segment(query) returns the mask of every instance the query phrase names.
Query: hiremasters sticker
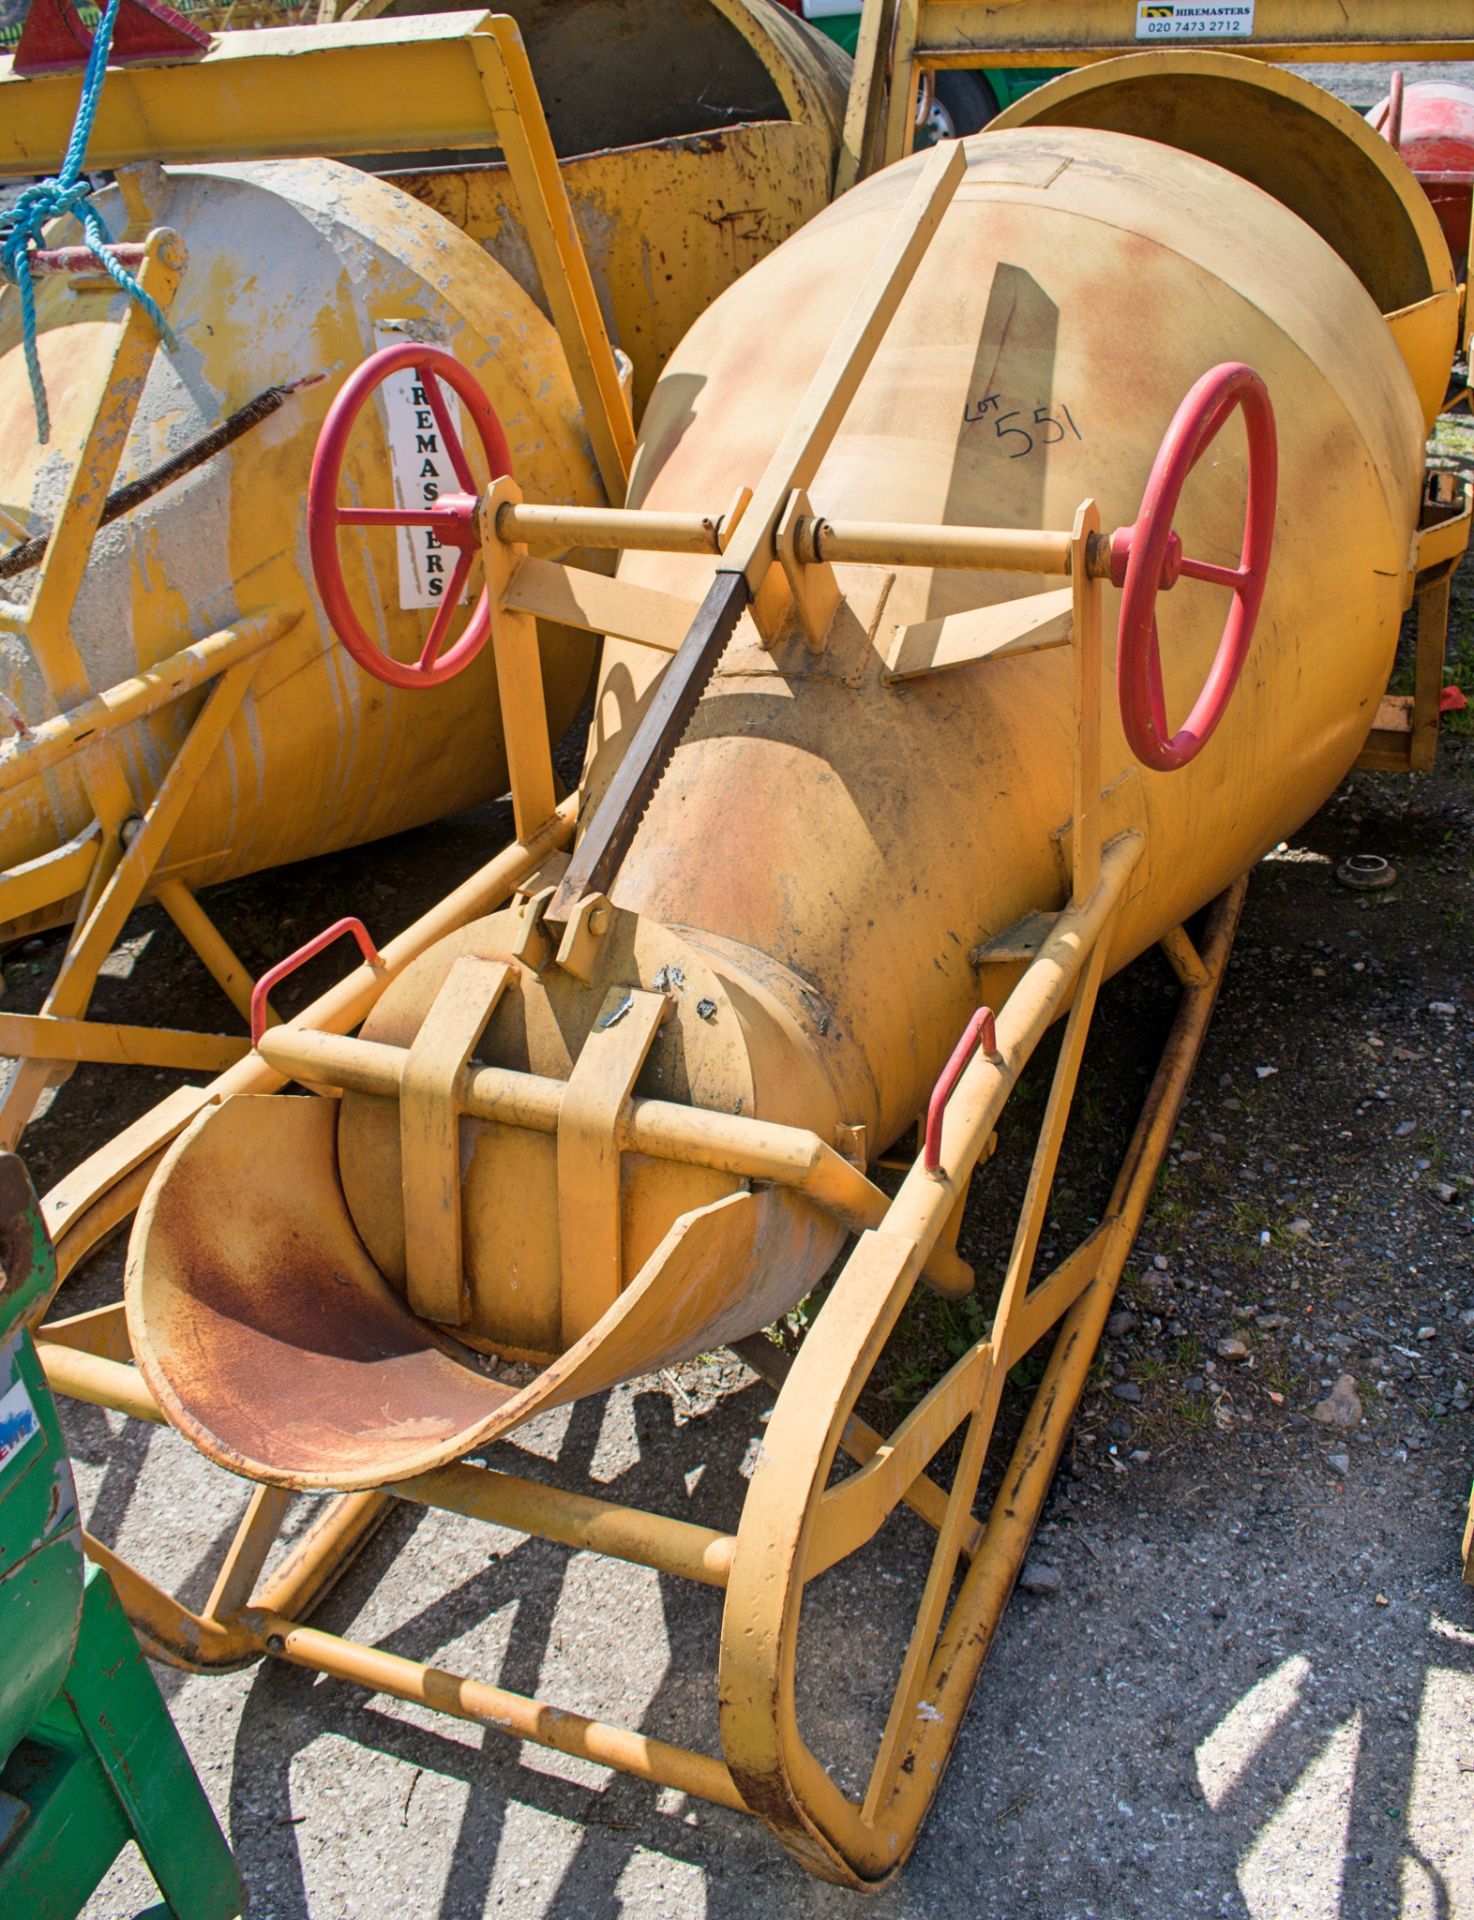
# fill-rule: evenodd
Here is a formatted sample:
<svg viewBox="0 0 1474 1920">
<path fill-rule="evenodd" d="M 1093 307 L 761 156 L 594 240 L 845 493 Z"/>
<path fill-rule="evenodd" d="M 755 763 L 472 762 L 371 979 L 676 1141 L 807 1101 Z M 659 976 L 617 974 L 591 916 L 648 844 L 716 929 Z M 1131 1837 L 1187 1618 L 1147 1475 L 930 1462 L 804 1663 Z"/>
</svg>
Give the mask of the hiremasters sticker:
<svg viewBox="0 0 1474 1920">
<path fill-rule="evenodd" d="M 1254 29 L 1254 0 L 1228 0 L 1224 4 L 1186 3 L 1182 0 L 1138 0 L 1136 39 L 1239 38 L 1252 36 Z"/>
</svg>

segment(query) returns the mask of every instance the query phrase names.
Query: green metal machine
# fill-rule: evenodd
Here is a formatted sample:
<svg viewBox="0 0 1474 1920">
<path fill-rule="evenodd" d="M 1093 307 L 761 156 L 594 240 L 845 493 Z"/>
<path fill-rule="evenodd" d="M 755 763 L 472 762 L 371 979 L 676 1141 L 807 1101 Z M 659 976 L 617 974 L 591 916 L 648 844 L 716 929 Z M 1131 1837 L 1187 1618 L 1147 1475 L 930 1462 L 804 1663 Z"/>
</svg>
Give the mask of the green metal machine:
<svg viewBox="0 0 1474 1920">
<path fill-rule="evenodd" d="M 72 1473 L 53 1401 L 25 1324 L 53 1288 L 54 1259 L 40 1210 L 22 1161 L 0 1154 L 0 1913 L 7 1920 L 68 1920 L 80 1910 L 126 1842 L 135 1840 L 165 1899 L 148 1911 L 153 1920 L 231 1920 L 243 1911 L 245 1895 L 223 1835 L 107 1576 L 86 1565 Z"/>
</svg>

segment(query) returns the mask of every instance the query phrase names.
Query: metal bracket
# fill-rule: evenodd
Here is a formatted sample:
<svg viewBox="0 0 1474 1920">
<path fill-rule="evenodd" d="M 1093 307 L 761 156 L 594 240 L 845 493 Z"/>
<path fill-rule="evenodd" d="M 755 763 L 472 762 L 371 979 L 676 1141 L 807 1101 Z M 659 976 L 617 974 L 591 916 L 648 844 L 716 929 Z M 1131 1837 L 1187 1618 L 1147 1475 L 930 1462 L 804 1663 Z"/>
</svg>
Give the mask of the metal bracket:
<svg viewBox="0 0 1474 1920">
<path fill-rule="evenodd" d="M 1024 600 L 1010 600 L 896 628 L 887 651 L 882 680 L 887 686 L 979 662 L 1058 648 L 1070 644 L 1073 630 L 1073 588 L 1054 588 Z"/>
<path fill-rule="evenodd" d="M 589 893 L 577 900 L 564 923 L 562 937 L 556 956 L 557 967 L 587 985 L 592 983 L 596 975 L 602 944 L 613 923 L 614 909 L 602 893 Z"/>
<path fill-rule="evenodd" d="M 821 559 L 805 561 L 795 548 L 798 524 L 814 517 L 807 492 L 798 487 L 791 495 L 777 527 L 775 539 L 779 563 L 787 581 L 810 651 L 821 652 L 842 597 L 832 566 Z"/>
<path fill-rule="evenodd" d="M 444 1325 L 458 1325 L 465 1319 L 466 1291 L 463 1268 L 458 1082 L 513 972 L 510 965 L 463 955 L 455 960 L 408 1052 L 400 1084 L 401 1179 L 406 1221 L 414 1224 L 406 1234 L 407 1295 L 412 1310 L 421 1317 Z"/>
<path fill-rule="evenodd" d="M 591 1328 L 618 1298 L 622 1282 L 619 1128 L 621 1117 L 669 1005 L 666 995 L 627 987 L 610 988 L 570 1075 L 559 1112 L 557 1158 L 561 1277 L 562 1341 L 565 1350 Z"/>
</svg>

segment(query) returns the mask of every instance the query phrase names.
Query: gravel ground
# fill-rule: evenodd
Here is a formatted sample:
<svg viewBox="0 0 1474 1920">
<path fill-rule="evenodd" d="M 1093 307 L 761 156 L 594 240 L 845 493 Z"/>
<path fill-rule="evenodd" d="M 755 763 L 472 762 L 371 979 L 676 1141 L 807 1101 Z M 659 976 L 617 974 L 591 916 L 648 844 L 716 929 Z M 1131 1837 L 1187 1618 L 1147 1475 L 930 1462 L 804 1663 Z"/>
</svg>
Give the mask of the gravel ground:
<svg viewBox="0 0 1474 1920">
<path fill-rule="evenodd" d="M 1454 736 L 1433 779 L 1359 775 L 1256 875 L 1225 995 L 1030 1565 L 989 1661 L 936 1811 L 910 1867 L 873 1905 L 886 1918 L 967 1913 L 993 1920 L 1229 1915 L 1261 1920 L 1459 1920 L 1474 1914 L 1474 1597 L 1459 1579 L 1457 1543 L 1470 1481 L 1474 1332 L 1474 975 L 1468 959 L 1474 904 L 1474 748 Z M 755 1824 L 334 1683 L 273 1667 L 215 1679 L 162 1676 L 180 1725 L 232 1837 L 259 1917 L 332 1920 L 351 1915 L 839 1914 L 851 1897 L 802 1877 Z M 388 1525 L 319 1615 L 321 1624 L 697 1745 L 714 1740 L 716 1596 L 438 1515 L 403 1513 Z M 500 1462 L 720 1526 L 733 1524 L 773 1395 L 732 1359 L 639 1383 L 528 1428 Z M 77 1407 L 67 1414 L 94 1528 L 198 1602 L 240 1492 L 174 1439 Z M 804 1643 L 803 1711 L 825 1748 L 862 1752 L 908 1619 L 921 1542 L 899 1526 L 854 1567 L 825 1580 Z M 269 901 L 307 925 L 358 879 L 390 924 L 492 825 L 478 819 L 222 893 L 221 908 L 244 942 Z M 1109 1170 L 1101 1141 L 1146 1071 L 1171 998 L 1164 970 L 1144 965 L 1112 988 L 1102 1015 L 1117 1038 L 1082 1093 L 1083 1139 L 1063 1169 L 1054 1233 L 1062 1246 Z M 38 1129 L 37 1157 L 59 1152 L 93 1112 L 77 1076 Z M 113 991 L 118 1008 L 156 991 L 170 936 L 159 927 Z M 1339 887 L 1334 868 L 1352 850 L 1392 860 L 1399 884 L 1373 896 Z M 891 1358 L 894 1383 L 956 1331 L 912 1315 Z M 88 1911 L 130 1913 L 148 1894 L 141 1868 L 125 1858 Z M 995 1245 L 999 1213 L 979 1204 L 963 1233 L 974 1257 Z M 117 1256 L 76 1290 L 75 1305 L 110 1297 Z M 1474 642 L 1467 568 L 1459 605 L 1466 645 Z"/>
<path fill-rule="evenodd" d="M 1474 1381 L 1474 858 L 1474 745 L 1452 737 L 1432 779 L 1360 775 L 1256 874 L 1223 1000 L 1020 1593 L 1008 1611 L 930 1825 L 909 1868 L 869 1908 L 887 1920 L 964 1913 L 986 1920 L 1164 1920 L 1210 1914 L 1262 1920 L 1470 1920 L 1474 1915 L 1474 1594 L 1460 1582 L 1457 1545 L 1470 1483 Z M 220 1678 L 160 1677 L 249 1883 L 255 1920 L 366 1916 L 839 1915 L 852 1897 L 803 1877 L 754 1823 L 323 1679 L 272 1666 Z M 318 1616 L 320 1624 L 677 1739 L 713 1744 L 718 1596 L 443 1516 L 403 1511 L 384 1528 Z M 720 1526 L 733 1524 L 773 1395 L 734 1359 L 721 1359 L 628 1387 L 525 1428 L 497 1461 Z M 67 1419 L 93 1529 L 198 1602 L 243 1494 L 173 1437 L 75 1406 Z M 469 868 L 502 821 L 492 809 L 437 830 L 219 891 L 211 904 L 257 969 L 348 903 L 382 934 L 405 922 Z M 804 1631 L 803 1710 L 817 1742 L 862 1752 L 909 1616 L 922 1541 L 902 1523 L 821 1584 Z M 1111 1136 L 1170 1005 L 1165 973 L 1146 963 L 1106 999 L 1111 1047 L 1082 1092 L 1081 1133 L 1063 1170 L 1054 1233 L 1061 1247 L 1097 1198 Z M 63 1087 L 26 1146 L 41 1185 L 158 1097 L 166 1078 L 82 1072 Z M 99 1012 L 138 1019 L 167 1000 L 183 1025 L 216 1015 L 171 927 L 146 914 L 110 963 Z M 966 1322 L 929 1310 L 910 1318 L 887 1360 L 892 1395 L 969 1333 Z M 53 938 L 7 960 L 8 1004 L 34 1006 L 59 953 Z M 96 1920 L 148 1904 L 151 1883 L 129 1853 L 87 1909 Z M 1374 896 L 1337 885 L 1335 866 L 1354 850 L 1390 859 L 1399 883 Z M 996 1246 L 998 1198 L 990 1187 L 963 1230 L 974 1255 Z M 115 1296 L 116 1251 L 72 1288 L 76 1308 Z M 1460 603 L 1463 680 L 1472 689 L 1474 574 L 1466 566 Z M 1335 70 L 1356 105 L 1371 104 L 1383 81 L 1368 68 Z M 299 982 L 307 997 L 334 975 L 329 955 Z"/>
<path fill-rule="evenodd" d="M 1452 1920 L 1474 1914 L 1474 1597 L 1459 1579 L 1457 1540 L 1469 1484 L 1474 1363 L 1474 1131 L 1471 1126 L 1474 754 L 1456 739 L 1434 780 L 1359 775 L 1255 879 L 1225 996 L 1032 1560 L 1031 1587 L 1012 1602 L 934 1816 L 910 1867 L 872 1908 L 883 1916 L 1296 1916 Z M 354 1915 L 839 1914 L 850 1897 L 801 1877 L 754 1824 L 305 1674 L 268 1667 L 218 1679 L 164 1678 L 177 1718 L 235 1844 L 259 1916 Z M 322 1624 L 679 1739 L 712 1740 L 717 1599 L 668 1580 L 430 1514 L 394 1519 L 322 1611 Z M 502 1459 L 715 1525 L 732 1524 L 772 1395 L 733 1360 L 636 1385 L 537 1424 Z M 207 1557 L 241 1498 L 176 1440 L 79 1407 L 68 1418 L 96 1530 L 202 1599 Z M 862 1737 L 900 1640 L 920 1543 L 901 1528 L 825 1590 L 805 1643 L 805 1709 L 827 1744 Z M 1145 966 L 1107 1005 L 1131 1035 L 1149 1034 L 1169 1002 L 1165 981 Z M 1337 886 L 1333 868 L 1348 851 L 1377 851 L 1397 866 L 1398 887 L 1370 897 Z M 125 1861 L 89 1909 L 96 1916 L 132 1911 L 147 1882 Z M 1092 1154 L 1076 1155 L 1060 1210 L 1089 1201 Z M 1128 1042 L 1115 1069 L 1132 1082 L 1150 1059 Z M 1339 1399 L 1349 1427 L 1316 1418 L 1344 1376 Z M 105 1298 L 116 1279 L 105 1270 L 77 1298 Z M 967 1230 L 973 1248 L 992 1230 L 981 1208 Z"/>
<path fill-rule="evenodd" d="M 1310 64 L 1295 66 L 1290 69 L 1330 91 L 1363 113 L 1386 97 L 1393 72 L 1401 69 L 1407 82 L 1453 80 L 1469 84 L 1474 73 L 1469 63 L 1423 61 L 1405 61 L 1400 63 Z"/>
</svg>

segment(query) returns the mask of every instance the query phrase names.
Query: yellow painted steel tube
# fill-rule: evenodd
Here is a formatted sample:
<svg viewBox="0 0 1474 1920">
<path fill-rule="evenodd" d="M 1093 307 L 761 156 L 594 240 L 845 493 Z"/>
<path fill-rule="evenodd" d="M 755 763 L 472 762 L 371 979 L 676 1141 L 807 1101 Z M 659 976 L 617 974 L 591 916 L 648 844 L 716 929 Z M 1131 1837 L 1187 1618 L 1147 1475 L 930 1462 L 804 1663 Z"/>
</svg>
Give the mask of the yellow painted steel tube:
<svg viewBox="0 0 1474 1920">
<path fill-rule="evenodd" d="M 63 714 L 35 725 L 28 737 L 9 743 L 0 753 L 0 793 L 7 792 L 21 782 L 48 771 L 98 735 L 154 713 L 290 631 L 302 617 L 300 608 L 280 606 L 264 610 L 185 648 Z"/>
<path fill-rule="evenodd" d="M 676 1575 L 708 1586 L 725 1587 L 735 1539 L 716 1530 L 575 1493 L 540 1482 L 465 1463 L 457 1463 L 395 1484 L 386 1490 L 400 1498 L 485 1521 L 523 1533 Z"/>
<path fill-rule="evenodd" d="M 888 566 L 919 566 L 989 572 L 1065 576 L 1069 571 L 1071 535 L 1064 532 L 957 526 L 918 526 L 897 522 L 829 521 L 816 518 L 800 525 L 796 542 L 806 557 L 834 563 L 846 562 Z"/>
<path fill-rule="evenodd" d="M 347 1568 L 391 1508 L 391 1497 L 376 1489 L 332 1498 L 277 1568 L 264 1582 L 257 1597 L 259 1606 L 275 1611 L 286 1611 L 299 1618 L 310 1612 Z"/>
<path fill-rule="evenodd" d="M 558 505 L 505 502 L 496 513 L 496 534 L 502 541 L 555 551 L 578 547 L 611 550 L 634 548 L 650 551 L 715 554 L 719 552 L 721 516 L 678 512 L 652 513 Z"/>
<path fill-rule="evenodd" d="M 341 1678 L 405 1701 L 424 1705 L 681 1792 L 690 1793 L 736 1811 L 746 1810 L 725 1765 L 716 1759 L 481 1682 L 303 1626 L 281 1616 L 264 1613 L 255 1617 L 269 1651 L 290 1663 Z"/>
<path fill-rule="evenodd" d="M 249 1022 L 254 981 L 251 976 L 187 886 L 177 878 L 156 881 L 153 893 L 242 1018 Z"/>
<path fill-rule="evenodd" d="M 74 1400 L 115 1411 L 153 1424 L 166 1425 L 165 1417 L 137 1367 L 43 1339 L 36 1341 L 37 1353 L 52 1389 Z"/>
<path fill-rule="evenodd" d="M 832 521 L 814 516 L 797 522 L 794 545 L 801 559 L 894 566 L 905 565 L 1064 576 L 1069 572 L 1071 534 L 1001 527 L 919 526 L 898 521 Z M 496 511 L 496 534 L 502 541 L 550 550 L 584 547 L 636 552 L 719 554 L 730 515 L 567 507 L 507 502 Z M 1109 556 L 1104 551 L 1093 572 L 1109 574 Z"/>
</svg>

